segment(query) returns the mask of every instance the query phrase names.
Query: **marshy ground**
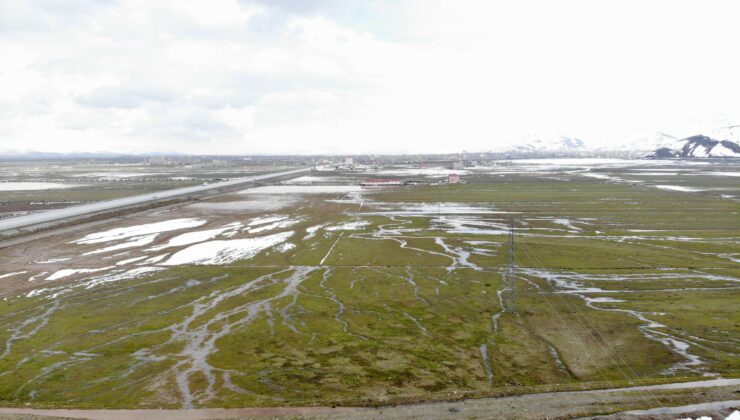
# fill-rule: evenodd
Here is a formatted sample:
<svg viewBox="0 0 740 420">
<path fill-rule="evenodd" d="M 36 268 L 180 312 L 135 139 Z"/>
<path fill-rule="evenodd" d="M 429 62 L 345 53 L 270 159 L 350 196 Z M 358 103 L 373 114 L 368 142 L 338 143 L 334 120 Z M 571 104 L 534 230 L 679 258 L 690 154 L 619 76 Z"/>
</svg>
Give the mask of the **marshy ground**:
<svg viewBox="0 0 740 420">
<path fill-rule="evenodd" d="M 740 318 L 737 312 L 740 251 L 738 164 L 686 164 L 679 162 L 572 162 L 542 161 L 469 170 L 463 174 L 464 184 L 418 186 L 369 191 L 354 186 L 366 173 L 327 174 L 138 215 L 68 235 L 29 242 L 0 250 L 0 400 L 6 405 L 28 404 L 44 407 L 201 407 L 374 405 L 734 377 L 740 372 Z M 507 263 L 507 228 L 512 217 L 516 231 L 517 313 L 504 312 L 501 305 L 502 275 Z M 648 407 L 657 396 L 642 392 L 633 406 Z"/>
</svg>

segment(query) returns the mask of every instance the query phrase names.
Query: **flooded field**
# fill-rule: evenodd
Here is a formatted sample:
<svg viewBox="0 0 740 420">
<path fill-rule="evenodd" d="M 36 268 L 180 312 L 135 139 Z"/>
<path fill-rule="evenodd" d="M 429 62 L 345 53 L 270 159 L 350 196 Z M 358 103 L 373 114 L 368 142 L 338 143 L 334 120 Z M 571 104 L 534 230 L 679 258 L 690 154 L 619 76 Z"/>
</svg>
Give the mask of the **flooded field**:
<svg viewBox="0 0 740 420">
<path fill-rule="evenodd" d="M 736 309 L 740 291 L 740 165 L 732 163 L 603 160 L 511 161 L 453 171 L 442 168 L 400 168 L 321 174 L 161 210 L 150 211 L 81 231 L 0 249 L 0 397 L 6 404 L 71 405 L 78 407 L 218 407 L 357 404 L 419 401 L 580 388 L 599 388 L 740 375 L 740 320 Z M 369 190 L 357 186 L 367 176 L 445 178 L 452 171 L 460 174 L 464 183 L 414 186 Z M 510 221 L 515 227 L 516 313 L 502 310 L 503 273 L 506 268 Z"/>
</svg>

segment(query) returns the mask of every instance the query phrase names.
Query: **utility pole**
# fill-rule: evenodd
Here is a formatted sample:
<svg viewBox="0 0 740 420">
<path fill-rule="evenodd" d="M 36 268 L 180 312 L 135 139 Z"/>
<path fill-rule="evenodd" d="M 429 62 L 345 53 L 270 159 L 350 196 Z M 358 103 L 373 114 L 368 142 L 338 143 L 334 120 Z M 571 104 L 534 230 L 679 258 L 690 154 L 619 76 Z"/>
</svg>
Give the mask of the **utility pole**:
<svg viewBox="0 0 740 420">
<path fill-rule="evenodd" d="M 508 265 L 503 275 L 504 281 L 504 289 L 502 292 L 503 310 L 512 313 L 516 313 L 516 297 L 515 274 L 515 253 L 514 230 L 514 221 L 512 217 L 509 221 L 509 228 Z"/>
</svg>

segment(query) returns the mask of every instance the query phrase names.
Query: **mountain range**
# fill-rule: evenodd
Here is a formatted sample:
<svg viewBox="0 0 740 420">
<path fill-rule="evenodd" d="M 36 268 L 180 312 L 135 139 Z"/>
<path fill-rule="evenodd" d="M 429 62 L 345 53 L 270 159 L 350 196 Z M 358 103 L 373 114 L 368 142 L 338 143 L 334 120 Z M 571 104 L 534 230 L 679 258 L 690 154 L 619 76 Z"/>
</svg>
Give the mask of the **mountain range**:
<svg viewBox="0 0 740 420">
<path fill-rule="evenodd" d="M 670 145 L 661 147 L 646 156 L 652 158 L 683 158 L 698 157 L 702 158 L 717 157 L 740 157 L 740 144 L 729 140 L 716 140 L 704 135 L 696 135 L 678 141 Z"/>
<path fill-rule="evenodd" d="M 609 146 L 592 146 L 588 142 L 578 138 L 560 134 L 529 136 L 525 137 L 515 145 L 485 152 L 515 156 L 564 156 L 606 154 L 612 154 L 636 157 L 661 158 L 689 158 L 740 157 L 740 125 L 734 125 L 714 130 L 706 134 L 699 134 L 684 138 L 679 138 L 663 132 L 646 130 L 635 130 L 623 136 L 613 140 Z"/>
<path fill-rule="evenodd" d="M 646 156 L 652 158 L 717 158 L 740 157 L 740 125 L 726 127 L 720 128 L 711 132 L 706 135 L 702 134 L 691 136 L 662 146 L 657 148 Z"/>
<path fill-rule="evenodd" d="M 698 134 L 681 139 L 661 131 L 635 130 L 625 135 L 612 139 L 609 146 L 592 145 L 587 140 L 559 133 L 550 134 L 528 135 L 513 144 L 492 149 L 478 151 L 473 153 L 501 155 L 512 157 L 553 157 L 598 156 L 608 155 L 618 157 L 677 158 L 717 158 L 740 157 L 740 124 L 717 129 L 704 134 Z M 80 159 L 106 159 L 161 156 L 186 156 L 181 153 L 158 153 L 136 154 L 101 152 L 77 153 L 62 153 L 27 151 L 23 152 L 0 149 L 0 159 L 15 160 Z"/>
</svg>

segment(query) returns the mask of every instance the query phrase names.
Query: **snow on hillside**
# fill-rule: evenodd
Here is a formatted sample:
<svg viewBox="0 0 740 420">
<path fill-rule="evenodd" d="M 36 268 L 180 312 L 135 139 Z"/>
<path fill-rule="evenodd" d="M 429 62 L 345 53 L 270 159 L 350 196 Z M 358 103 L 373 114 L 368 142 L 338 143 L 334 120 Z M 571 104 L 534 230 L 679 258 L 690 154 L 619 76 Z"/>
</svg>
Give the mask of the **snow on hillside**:
<svg viewBox="0 0 740 420">
<path fill-rule="evenodd" d="M 631 131 L 625 135 L 613 139 L 609 142 L 609 146 L 599 148 L 599 150 L 612 151 L 618 151 L 640 153 L 652 151 L 675 142 L 677 138 L 666 133 L 658 131 L 640 129 Z"/>
<path fill-rule="evenodd" d="M 740 157 L 740 145 L 733 141 L 725 139 L 719 140 L 703 135 L 697 135 L 676 141 L 663 147 L 658 148 L 647 156 L 653 158 L 715 158 Z M 723 134 L 730 134 L 728 131 Z"/>
<path fill-rule="evenodd" d="M 731 141 L 735 143 L 740 143 L 740 125 L 736 125 L 732 126 L 724 127 L 714 130 L 708 136 L 713 139 L 718 140 L 726 140 Z"/>
<path fill-rule="evenodd" d="M 533 134 L 522 137 L 519 141 L 481 151 L 483 153 L 502 153 L 525 154 L 548 153 L 573 153 L 587 150 L 585 143 L 580 139 L 560 134 Z"/>
<path fill-rule="evenodd" d="M 526 152 L 568 151 L 576 151 L 585 149 L 585 145 L 583 141 L 577 138 L 561 135 L 531 135 L 523 138 L 521 143 L 511 149 L 511 151 Z"/>
<path fill-rule="evenodd" d="M 636 129 L 625 133 L 606 135 L 601 134 L 592 139 L 585 140 L 581 138 L 560 133 L 554 133 L 534 134 L 523 137 L 520 141 L 493 149 L 484 152 L 507 153 L 529 155 L 543 154 L 576 155 L 593 152 L 611 152 L 628 153 L 635 156 L 642 156 L 647 153 L 674 142 L 678 139 L 664 132 L 645 129 Z"/>
</svg>

